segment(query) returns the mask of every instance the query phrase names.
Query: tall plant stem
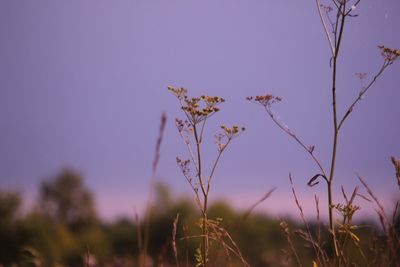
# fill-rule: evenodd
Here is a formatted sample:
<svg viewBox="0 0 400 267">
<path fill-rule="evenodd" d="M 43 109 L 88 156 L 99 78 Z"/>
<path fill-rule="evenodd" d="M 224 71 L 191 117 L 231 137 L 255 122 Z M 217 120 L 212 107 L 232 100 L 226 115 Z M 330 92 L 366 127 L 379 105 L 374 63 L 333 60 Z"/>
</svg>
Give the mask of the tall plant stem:
<svg viewBox="0 0 400 267">
<path fill-rule="evenodd" d="M 333 58 L 332 83 L 332 101 L 333 123 L 334 134 L 333 137 L 333 144 L 331 161 L 330 172 L 327 184 L 328 196 L 329 223 L 329 226 L 335 251 L 335 255 L 339 256 L 338 246 L 337 243 L 335 230 L 333 210 L 334 206 L 333 203 L 332 188 L 332 184 L 334 176 L 337 150 L 339 129 L 338 126 L 336 95 L 337 64 L 337 62 L 344 28 L 345 20 L 345 2 L 339 6 L 337 15 L 336 24 L 336 30 L 340 22 L 339 32 L 335 31 L 335 46 Z"/>
<path fill-rule="evenodd" d="M 333 64 L 333 78 L 332 93 L 333 105 L 332 103 L 333 109 L 333 121 L 334 127 L 333 144 L 330 169 L 329 177 L 327 183 L 328 199 L 329 221 L 329 227 L 331 234 L 336 256 L 338 255 L 338 251 L 336 239 L 335 229 L 334 222 L 333 210 L 334 204 L 333 206 L 332 191 L 332 183 L 334 175 L 336 159 L 337 148 L 338 138 L 337 121 L 336 98 L 336 70 L 337 58 L 335 54 Z"/>
<path fill-rule="evenodd" d="M 207 216 L 208 194 L 208 190 L 206 191 L 202 177 L 201 155 L 200 148 L 201 141 L 197 132 L 197 128 L 195 123 L 193 126 L 195 140 L 196 144 L 198 169 L 198 176 L 199 182 L 203 195 L 202 219 L 202 247 L 203 267 L 207 267 L 208 241 L 207 220 Z M 202 128 L 203 129 L 204 125 Z"/>
</svg>

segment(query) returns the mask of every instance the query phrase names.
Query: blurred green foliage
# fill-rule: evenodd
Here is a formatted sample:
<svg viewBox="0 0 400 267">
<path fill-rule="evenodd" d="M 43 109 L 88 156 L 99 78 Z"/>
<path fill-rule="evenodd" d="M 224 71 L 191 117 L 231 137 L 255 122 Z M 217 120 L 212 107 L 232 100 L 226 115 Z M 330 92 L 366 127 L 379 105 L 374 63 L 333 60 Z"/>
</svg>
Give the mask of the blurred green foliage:
<svg viewBox="0 0 400 267">
<path fill-rule="evenodd" d="M 89 189 L 85 186 L 83 178 L 73 170 L 64 170 L 50 180 L 43 181 L 39 188 L 39 197 L 34 209 L 25 214 L 21 213 L 22 196 L 16 192 L 0 192 L 0 266 L 84 266 L 85 259 L 89 255 L 97 262 L 97 266 L 137 266 L 139 251 L 139 232 L 143 233 L 144 226 L 142 220 L 135 221 L 134 218 L 120 218 L 111 223 L 102 222 L 97 216 L 94 206 L 95 200 Z M 183 266 L 194 266 L 194 257 L 198 236 L 202 231 L 196 224 L 200 217 L 193 201 L 187 198 L 177 198 L 172 196 L 170 191 L 165 185 L 157 184 L 155 188 L 155 197 L 151 205 L 151 214 L 149 241 L 149 255 L 156 265 L 175 266 L 175 259 L 172 248 L 173 233 L 173 222 L 179 212 L 179 219 L 177 226 L 176 241 L 179 259 Z M 244 220 L 244 212 L 235 211 L 226 201 L 214 202 L 209 209 L 209 218 L 218 222 L 218 225 L 225 229 L 236 243 L 244 257 L 253 266 L 288 266 L 293 256 L 280 222 L 263 214 L 252 214 Z M 292 240 L 304 266 L 309 266 L 314 257 L 312 249 L 295 230 L 306 231 L 303 226 L 289 219 L 285 219 L 292 235 Z M 227 256 L 224 245 L 213 240 L 210 256 L 214 266 L 225 266 L 228 259 L 232 266 L 240 266 L 233 255 Z M 367 251 L 373 242 L 385 242 L 379 239 L 379 230 L 370 223 L 368 227 L 360 227 L 356 232 L 361 241 L 359 245 Z M 349 243 L 348 247 L 349 255 L 353 255 L 352 261 L 358 265 L 363 265 L 370 255 L 359 255 L 359 250 Z M 318 224 L 311 223 L 310 228 L 314 236 L 317 236 Z M 322 229 L 321 234 L 325 239 L 328 235 L 327 229 Z M 333 252 L 328 243 L 323 249 L 329 253 Z M 377 237 L 374 241 L 373 236 Z"/>
</svg>

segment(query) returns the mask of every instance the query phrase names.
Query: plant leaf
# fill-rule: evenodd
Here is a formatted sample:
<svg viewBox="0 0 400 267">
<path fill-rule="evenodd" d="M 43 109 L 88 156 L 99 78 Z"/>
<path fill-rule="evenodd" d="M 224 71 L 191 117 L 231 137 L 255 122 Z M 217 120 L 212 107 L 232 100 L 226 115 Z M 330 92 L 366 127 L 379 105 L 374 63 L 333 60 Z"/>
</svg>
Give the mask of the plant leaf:
<svg viewBox="0 0 400 267">
<path fill-rule="evenodd" d="M 327 181 L 328 183 L 328 181 L 325 175 L 321 174 L 317 174 L 315 175 L 308 181 L 307 185 L 311 187 L 312 187 L 318 184 L 320 182 L 316 180 L 320 177 L 321 177 L 325 179 L 325 181 Z"/>
</svg>

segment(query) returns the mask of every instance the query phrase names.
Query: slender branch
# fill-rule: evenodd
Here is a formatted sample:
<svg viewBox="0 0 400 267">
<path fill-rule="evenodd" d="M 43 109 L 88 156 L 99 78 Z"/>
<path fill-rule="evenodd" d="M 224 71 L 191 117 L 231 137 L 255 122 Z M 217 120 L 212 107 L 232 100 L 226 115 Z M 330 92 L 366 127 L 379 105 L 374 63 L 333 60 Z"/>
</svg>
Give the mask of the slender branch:
<svg viewBox="0 0 400 267">
<path fill-rule="evenodd" d="M 200 133 L 200 135 L 199 139 L 200 143 L 202 142 L 203 134 L 205 126 L 205 125 L 207 118 L 207 116 L 203 121 Z"/>
<path fill-rule="evenodd" d="M 228 139 L 227 143 L 222 148 L 219 152 L 217 157 L 215 161 L 214 162 L 212 169 L 208 178 L 207 185 L 207 189 L 206 191 L 208 195 L 210 188 L 211 180 L 213 176 L 215 171 L 220 158 L 225 149 L 228 145 L 232 139 Z"/>
<path fill-rule="evenodd" d="M 341 20 L 339 34 L 337 43 L 335 49 L 335 57 L 337 58 L 339 54 L 339 51 L 342 38 L 344 29 L 346 15 L 345 17 L 344 13 L 346 5 L 346 2 L 344 2 L 343 7 L 343 13 L 341 13 Z M 342 12 L 340 8 L 339 11 L 340 12 Z"/>
<path fill-rule="evenodd" d="M 337 50 L 337 32 L 339 23 L 340 13 L 339 11 L 341 7 L 341 5 L 339 6 L 337 6 L 337 10 L 338 10 L 336 14 L 336 20 L 334 24 L 335 27 L 334 28 L 333 32 L 334 36 L 334 40 L 335 52 L 333 56 L 334 57 L 337 53 L 336 48 Z"/>
<path fill-rule="evenodd" d="M 321 11 L 320 5 L 320 1 L 318 0 L 316 0 L 316 3 L 320 19 L 324 29 L 324 31 L 328 40 L 332 55 L 333 57 L 335 53 L 332 41 L 330 35 L 326 26 L 326 24 Z"/>
<path fill-rule="evenodd" d="M 199 207 L 202 214 L 204 214 L 204 211 L 200 201 L 200 197 L 198 191 L 194 186 L 192 183 L 192 181 L 191 177 L 186 174 L 187 173 L 182 172 L 185 178 L 188 182 L 190 186 L 195 194 L 195 201 L 196 203 Z"/>
<path fill-rule="evenodd" d="M 344 122 L 353 110 L 357 103 L 362 100 L 362 99 L 364 95 L 368 90 L 376 81 L 378 78 L 385 70 L 390 64 L 385 60 L 383 64 L 376 75 L 374 77 L 367 86 L 363 88 L 360 92 L 358 96 L 352 103 L 348 108 L 345 114 L 341 120 L 338 126 L 338 131 L 341 128 Z"/>
<path fill-rule="evenodd" d="M 199 181 L 200 186 L 204 197 L 206 194 L 202 177 L 201 160 L 201 154 L 199 137 L 197 131 L 196 124 L 193 124 L 194 135 L 196 144 L 197 156 L 197 161 L 198 169 L 197 167 L 198 172 L 197 173 Z"/>
<path fill-rule="evenodd" d="M 186 146 L 190 157 L 196 169 L 196 172 L 198 172 L 198 168 L 196 160 L 195 160 L 193 151 L 190 145 L 190 142 L 186 141 L 185 138 L 181 132 L 180 130 L 179 133 L 182 139 Z"/>
<path fill-rule="evenodd" d="M 345 14 L 345 16 L 346 16 L 350 15 L 351 16 L 350 14 L 353 9 L 354 11 L 355 6 L 356 8 L 357 6 L 360 2 L 362 0 L 357 0 L 352 6 Z"/>
<path fill-rule="evenodd" d="M 282 130 L 295 140 L 297 143 L 309 153 L 312 158 L 317 165 L 320 170 L 321 170 L 322 174 L 326 176 L 326 173 L 319 160 L 315 156 L 311 150 L 294 134 L 289 130 L 280 122 L 276 119 L 274 114 L 271 109 L 267 106 L 265 108 L 268 114 L 276 125 Z"/>
<path fill-rule="evenodd" d="M 339 5 L 338 5 L 337 1 L 333 0 L 332 1 L 336 7 L 338 9 L 339 9 Z"/>
</svg>

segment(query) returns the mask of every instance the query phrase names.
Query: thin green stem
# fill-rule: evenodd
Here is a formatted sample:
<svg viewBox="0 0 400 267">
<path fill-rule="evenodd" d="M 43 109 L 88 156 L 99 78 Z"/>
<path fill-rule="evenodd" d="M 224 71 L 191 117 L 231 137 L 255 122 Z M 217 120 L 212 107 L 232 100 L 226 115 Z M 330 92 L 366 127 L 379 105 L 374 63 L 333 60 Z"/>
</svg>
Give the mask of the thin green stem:
<svg viewBox="0 0 400 267">
<path fill-rule="evenodd" d="M 336 163 L 336 159 L 338 140 L 339 129 L 338 126 L 336 95 L 337 64 L 337 62 L 340 49 L 340 46 L 343 34 L 345 21 L 345 16 L 343 15 L 345 11 L 345 1 L 344 4 L 339 6 L 335 30 L 335 53 L 333 59 L 332 82 L 332 101 L 333 123 L 333 128 L 334 132 L 333 137 L 333 143 L 331 161 L 329 178 L 327 183 L 328 197 L 329 222 L 329 226 L 335 251 L 335 255 L 339 256 L 338 246 L 336 236 L 334 221 L 333 209 L 334 207 L 333 202 L 332 183 L 333 181 Z M 339 34 L 337 31 L 340 19 Z M 343 9 L 343 12 L 340 10 Z"/>
<path fill-rule="evenodd" d="M 199 137 L 200 144 L 202 141 L 203 134 L 205 126 L 205 125 L 207 118 L 207 116 L 203 121 L 200 133 L 200 139 Z"/>
<path fill-rule="evenodd" d="M 344 30 L 345 20 L 346 16 L 344 15 L 345 11 L 345 7 L 346 3 L 345 1 L 343 5 L 342 4 L 343 9 L 343 13 L 339 8 L 340 15 L 341 14 L 340 18 L 341 18 L 340 26 L 339 35 L 336 46 L 335 51 L 335 57 L 337 58 L 339 54 L 340 46 Z"/>
<path fill-rule="evenodd" d="M 206 193 L 202 177 L 202 172 L 201 153 L 199 137 L 197 131 L 197 129 L 196 124 L 193 124 L 193 128 L 196 145 L 197 155 L 197 173 L 201 190 L 202 190 L 203 196 L 207 195 L 206 194 Z"/>
<path fill-rule="evenodd" d="M 340 130 L 344 122 L 348 117 L 353 110 L 357 103 L 362 99 L 364 95 L 368 90 L 376 81 L 378 78 L 385 70 L 390 64 L 389 65 L 387 61 L 384 61 L 383 64 L 377 73 L 367 86 L 363 88 L 360 92 L 358 96 L 352 103 L 348 108 L 345 114 L 341 120 L 338 126 L 338 130 Z"/>
<path fill-rule="evenodd" d="M 203 234 L 202 243 L 202 247 L 203 267 L 207 267 L 208 241 L 207 220 L 207 212 L 208 198 L 208 194 L 206 190 L 205 189 L 202 177 L 202 176 L 201 153 L 199 136 L 198 136 L 196 124 L 193 124 L 194 135 L 196 144 L 197 155 L 198 171 L 198 176 L 199 182 L 203 195 L 203 202 L 202 223 L 202 236 Z M 202 128 L 203 130 L 204 128 L 204 123 Z"/>
<path fill-rule="evenodd" d="M 232 139 L 228 139 L 228 140 L 224 147 L 220 150 L 216 159 L 214 162 L 210 175 L 208 178 L 207 185 L 207 191 L 206 189 L 207 195 L 208 195 L 210 188 L 211 180 L 213 176 L 217 166 L 220 158 L 225 149 L 228 145 Z"/>
</svg>

